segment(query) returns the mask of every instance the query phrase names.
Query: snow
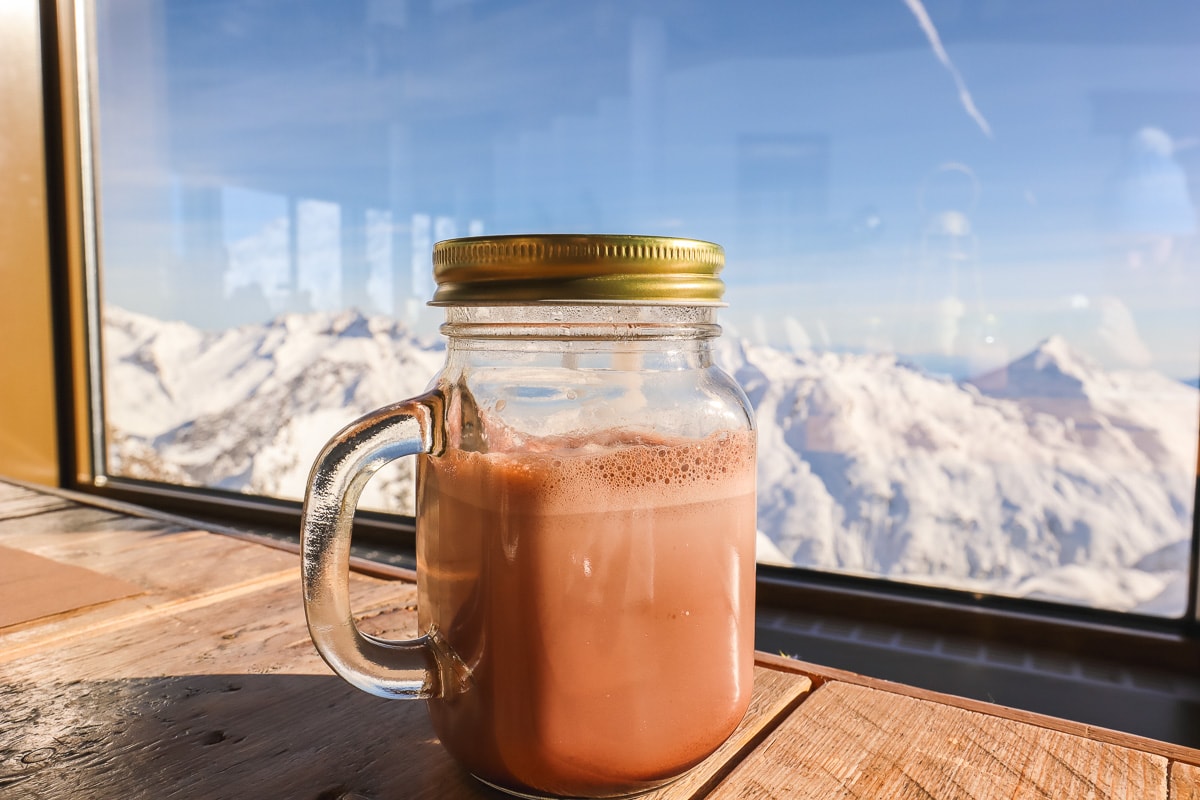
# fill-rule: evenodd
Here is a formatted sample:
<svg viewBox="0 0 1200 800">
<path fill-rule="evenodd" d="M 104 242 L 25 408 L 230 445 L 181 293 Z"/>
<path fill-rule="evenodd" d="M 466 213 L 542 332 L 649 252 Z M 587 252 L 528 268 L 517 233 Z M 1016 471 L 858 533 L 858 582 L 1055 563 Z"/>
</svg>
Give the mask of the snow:
<svg viewBox="0 0 1200 800">
<path fill-rule="evenodd" d="M 160 458 L 160 472 L 183 473 L 183 482 L 294 499 L 303 498 L 309 468 L 325 441 L 346 424 L 376 407 L 420 393 L 445 358 L 440 344 L 415 337 L 399 323 L 350 311 L 284 315 L 265 325 L 244 326 L 208 335 L 180 323 L 166 323 L 111 307 L 105 313 L 105 408 L 117 447 L 110 449 L 110 470 L 122 475 L 122 463 L 136 453 L 144 471 L 147 447 Z M 368 485 L 361 502 L 366 507 L 412 509 L 411 465 L 380 472 Z"/>
<path fill-rule="evenodd" d="M 756 561 L 759 563 L 783 566 L 793 566 L 794 562 L 785 556 L 765 533 L 760 530 L 756 532 Z"/>
<path fill-rule="evenodd" d="M 1074 351 L 1066 340 L 1055 336 L 1005 368 L 963 383 L 932 377 L 887 355 L 787 352 L 726 342 L 719 351 L 724 366 L 736 375 L 754 404 L 760 430 L 759 527 L 798 565 L 1020 596 L 1033 596 L 1121 610 L 1170 615 L 1182 613 L 1186 603 L 1183 559 L 1164 571 L 1141 560 L 1167 547 L 1187 547 L 1191 527 L 1200 400 L 1195 389 L 1149 371 L 1106 371 Z"/>
<path fill-rule="evenodd" d="M 755 409 L 759 433 L 759 558 L 765 561 L 1166 616 L 1183 613 L 1195 484 L 1200 391 L 1149 370 L 1106 370 L 1076 352 L 1063 337 L 1052 337 L 1002 368 L 963 383 L 932 376 L 889 355 L 780 350 L 722 339 L 718 359 L 743 385 Z M 105 313 L 106 410 L 110 428 L 110 469 L 115 473 L 291 498 L 301 498 L 311 464 L 325 441 L 340 428 L 371 409 L 420 393 L 444 360 L 442 344 L 415 336 L 397 321 L 350 311 L 283 315 L 268 323 L 209 333 L 111 308 Z M 411 459 L 378 474 L 368 485 L 362 505 L 412 513 Z"/>
</svg>

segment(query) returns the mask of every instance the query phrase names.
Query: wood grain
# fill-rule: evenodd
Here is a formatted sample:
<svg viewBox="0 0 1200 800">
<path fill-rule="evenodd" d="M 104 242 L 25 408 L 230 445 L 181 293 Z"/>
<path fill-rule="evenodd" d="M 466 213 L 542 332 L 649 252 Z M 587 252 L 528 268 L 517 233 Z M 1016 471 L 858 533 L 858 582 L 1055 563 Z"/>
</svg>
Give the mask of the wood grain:
<svg viewBox="0 0 1200 800">
<path fill-rule="evenodd" d="M 6 665 L 0 686 L 0 795 L 10 789 L 23 798 L 334 797 L 353 791 L 368 797 L 440 797 L 451 776 L 431 777 L 424 766 L 443 757 L 420 703 L 385 702 L 357 691 L 330 673 L 309 642 L 300 605 L 298 570 L 294 582 L 155 618 L 152 625 L 132 626 L 31 655 Z M 355 576 L 351 594 L 356 607 L 402 634 L 415 629 L 414 586 Z"/>
<path fill-rule="evenodd" d="M 7 731 L 0 745 L 0 795 L 40 800 L 76 797 L 106 800 L 121 798 L 334 798 L 349 794 L 373 798 L 425 798 L 474 796 L 471 783 L 453 769 L 433 736 L 422 703 L 386 702 L 357 691 L 333 676 L 284 673 L 252 674 L 240 673 L 115 679 L 90 679 L 42 689 L 17 684 L 0 687 L 0 702 L 5 707 L 6 727 L 16 724 L 16 736 Z M 468 792 L 445 792 L 454 781 Z"/>
<path fill-rule="evenodd" d="M 0 545 L 0 629 L 34 621 L 141 593 L 141 588 L 128 582 L 75 565 L 63 563 L 21 550 Z"/>
<path fill-rule="evenodd" d="M 799 660 L 765 653 L 758 653 L 759 662 L 773 669 L 796 672 L 808 676 L 816 686 L 832 681 L 854 684 L 909 697 L 928 700 L 984 714 L 1004 717 L 1016 721 L 1080 737 L 1155 754 L 1171 760 L 1200 765 L 1200 750 L 1121 731 L 964 697 L 949 695 L 918 687 L 898 683 Z"/>
<path fill-rule="evenodd" d="M 301 602 L 298 564 L 293 566 L 286 582 L 259 587 L 211 602 L 178 605 L 169 613 L 148 618 L 137 624 L 117 627 L 98 635 L 77 638 L 57 647 L 42 647 L 5 665 L 2 680 L 26 679 L 35 683 L 63 683 L 78 678 L 117 680 L 132 678 L 218 674 L 290 672 L 298 674 L 330 674 L 309 640 Z M 351 601 L 358 614 L 391 619 L 390 629 L 398 636 L 415 633 L 416 619 L 414 608 L 415 586 L 355 576 L 351 584 Z"/>
<path fill-rule="evenodd" d="M 299 601 L 297 585 L 272 587 L 155 619 L 152 626 L 129 626 L 9 663 L 0 682 L 0 708 L 7 708 L 0 736 L 0 790 L 19 787 L 24 798 L 56 798 L 81 790 L 88 798 L 267 797 L 473 798 L 499 796 L 468 778 L 438 745 L 421 703 L 386 702 L 361 693 L 331 675 L 309 642 Z M 755 676 L 756 695 L 745 720 L 724 748 L 682 780 L 650 796 L 663 800 L 693 797 L 725 769 L 725 763 L 752 747 L 781 715 L 794 706 L 809 685 L 807 677 L 759 668 Z M 415 634 L 415 586 L 354 575 L 351 593 L 364 630 L 391 638 Z"/>
<path fill-rule="evenodd" d="M 227 797 L 486 797 L 498 795 L 470 779 L 441 751 L 420 703 L 391 703 L 364 695 L 333 676 L 310 645 L 299 599 L 296 556 L 221 536 L 143 521 L 138 530 L 119 514 L 78 508 L 0 528 L 0 541 L 61 560 L 123 575 L 147 588 L 144 604 L 41 625 L 24 640 L 9 635 L 0 660 L 7 662 L 0 683 L 0 790 L 19 788 L 22 798 L 58 797 L 80 792 L 94 798 L 198 796 Z M 754 701 L 740 727 L 718 753 L 680 781 L 652 795 L 660 800 L 691 797 L 729 770 L 730 763 L 759 742 L 811 685 L 805 676 L 756 668 Z M 353 576 L 352 595 L 361 628 L 376 635 L 399 639 L 416 634 L 416 588 L 411 584 Z"/>
<path fill-rule="evenodd" d="M 20 499 L 21 497 L 43 493 L 37 492 L 16 484 L 5 478 L 0 478 L 0 508 L 2 508 L 4 503 L 11 499 Z"/>
<path fill-rule="evenodd" d="M 770 670 L 756 665 L 754 696 L 745 716 L 737 729 L 715 753 L 679 780 L 663 788 L 644 795 L 649 800 L 681 800 L 685 798 L 702 797 L 763 739 L 786 714 L 799 703 L 811 688 L 811 683 L 806 677 Z"/>
<path fill-rule="evenodd" d="M 1168 795 L 1171 800 L 1200 800 L 1200 767 L 1179 762 L 1172 762 L 1170 766 L 1169 786 Z"/>
<path fill-rule="evenodd" d="M 46 510 L 72 510 L 94 515 L 100 514 L 116 520 L 126 520 L 122 525 L 140 529 L 156 529 L 192 530 L 197 528 L 197 521 L 191 518 L 106 497 L 58 488 L 26 486 L 0 478 L 0 496 L 9 489 L 48 504 Z M 296 555 L 300 553 L 300 542 L 275 537 L 240 528 L 206 522 L 203 527 L 205 531 L 238 540 L 257 544 Z M 416 581 L 415 570 L 351 555 L 350 561 L 351 569 L 362 574 L 411 581 Z M 5 518 L 0 510 L 0 523 Z"/>
<path fill-rule="evenodd" d="M 54 646 L 72 638 L 110 632 L 115 627 L 140 624 L 155 613 L 174 614 L 180 604 L 193 605 L 222 601 L 227 595 L 285 583 L 298 586 L 297 557 L 258 545 L 208 533 L 159 527 L 123 528 L 106 511 L 100 517 L 86 516 L 87 524 L 76 515 L 50 514 L 0 524 L 0 544 L 49 558 L 60 563 L 82 567 L 139 586 L 140 595 L 40 620 L 38 625 L 7 628 L 0 634 L 0 665 L 40 647 Z M 127 525 L 135 520 L 121 519 Z"/>
<path fill-rule="evenodd" d="M 818 687 L 713 793 L 712 798 L 904 798 L 980 800 L 987 798 L 1083 798 L 1123 800 L 1130 798 L 1166 798 L 1166 758 L 938 703 L 836 681 Z"/>
<path fill-rule="evenodd" d="M 300 798 L 304 800 L 501 798 L 457 768 L 437 742 L 422 703 L 383 701 L 353 689 L 331 673 L 312 647 L 302 615 L 297 556 L 253 541 L 195 530 L 184 519 L 85 506 L 0 482 L 0 544 L 118 577 L 143 588 L 143 595 L 5 630 L 0 637 L 0 798 Z M 1200 751 L 792 661 L 758 654 L 752 707 L 733 737 L 709 760 L 679 781 L 647 796 L 656 800 L 708 797 L 885 798 L 1163 798 L 1200 800 Z M 416 633 L 416 588 L 410 583 L 352 575 L 352 601 L 362 629 L 391 639 Z"/>
<path fill-rule="evenodd" d="M 0 519 L 0 537 L 15 532 L 47 532 L 70 533 L 87 530 L 95 531 L 120 529 L 131 530 L 162 529 L 176 527 L 155 518 L 130 516 L 84 505 L 72 504 L 64 507 L 49 509 L 33 514 Z"/>
<path fill-rule="evenodd" d="M 44 493 L 34 491 L 0 480 L 0 519 L 13 519 L 31 516 L 48 511 L 58 510 L 71 507 L 72 503 L 67 499 Z"/>
</svg>

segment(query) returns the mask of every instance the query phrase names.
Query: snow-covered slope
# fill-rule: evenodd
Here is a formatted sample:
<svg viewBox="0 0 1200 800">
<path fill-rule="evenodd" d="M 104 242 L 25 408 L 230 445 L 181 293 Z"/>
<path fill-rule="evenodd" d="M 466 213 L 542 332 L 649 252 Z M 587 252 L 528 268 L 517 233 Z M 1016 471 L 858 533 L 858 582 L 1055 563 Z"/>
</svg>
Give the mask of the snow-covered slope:
<svg viewBox="0 0 1200 800">
<path fill-rule="evenodd" d="M 1151 371 L 1111 372 L 1085 360 L 1060 338 L 1052 338 L 1007 367 L 963 383 L 935 378 L 890 356 L 788 352 L 724 341 L 719 355 L 753 400 L 760 430 L 759 505 L 760 557 L 765 560 L 1158 614 L 1178 614 L 1186 603 L 1184 575 L 1193 504 L 1200 391 Z M 399 323 L 349 312 L 283 316 L 270 323 L 211 334 L 110 308 L 105 317 L 106 397 L 113 472 L 293 498 L 301 497 L 311 462 L 327 438 L 360 413 L 420 392 L 442 362 L 441 344 L 415 337 Z M 411 512 L 411 463 L 404 460 L 370 482 L 364 504 Z"/>
<path fill-rule="evenodd" d="M 110 307 L 105 311 L 105 398 L 110 437 L 110 470 L 133 477 L 170 480 L 295 499 L 302 498 L 310 466 L 326 440 L 354 418 L 377 407 L 420 393 L 443 361 L 442 345 L 414 337 L 399 323 L 382 318 L 369 319 L 355 312 L 288 314 L 262 326 L 245 326 L 216 333 L 203 333 L 181 323 L 164 322 Z M 377 474 L 362 497 L 364 507 L 412 509 L 411 462 L 403 460 Z"/>
<path fill-rule="evenodd" d="M 760 428 L 759 523 L 786 556 L 803 565 L 1158 614 L 1181 613 L 1186 599 L 1179 576 L 1186 562 L 1146 558 L 1190 538 L 1200 398 L 1195 390 L 1153 372 L 1107 372 L 1081 358 L 1063 339 L 1052 338 L 1005 369 L 963 384 L 934 378 L 889 356 L 824 353 L 795 355 L 767 348 L 725 344 L 721 357 L 752 397 Z"/>
</svg>

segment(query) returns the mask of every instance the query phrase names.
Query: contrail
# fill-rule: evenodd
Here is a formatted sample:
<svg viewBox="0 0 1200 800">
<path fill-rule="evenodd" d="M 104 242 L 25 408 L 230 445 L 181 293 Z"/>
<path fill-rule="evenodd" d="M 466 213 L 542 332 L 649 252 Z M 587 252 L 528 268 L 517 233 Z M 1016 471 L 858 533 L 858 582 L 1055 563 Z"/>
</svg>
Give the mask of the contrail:
<svg viewBox="0 0 1200 800">
<path fill-rule="evenodd" d="M 921 0 L 903 0 L 914 15 L 933 49 L 935 55 L 951 75 L 956 85 L 960 100 L 966 112 L 989 138 L 994 138 L 990 125 L 976 106 L 962 77 L 944 49 L 937 31 Z"/>
</svg>

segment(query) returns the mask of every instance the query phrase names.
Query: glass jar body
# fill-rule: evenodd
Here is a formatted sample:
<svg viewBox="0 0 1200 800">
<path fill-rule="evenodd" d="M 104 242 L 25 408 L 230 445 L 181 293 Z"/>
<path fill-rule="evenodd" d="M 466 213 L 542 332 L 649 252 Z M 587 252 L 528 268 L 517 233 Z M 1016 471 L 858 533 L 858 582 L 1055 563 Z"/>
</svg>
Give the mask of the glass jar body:
<svg viewBox="0 0 1200 800">
<path fill-rule="evenodd" d="M 609 797 L 642 792 L 679 776 L 715 750 L 740 722 L 752 694 L 755 512 L 754 426 L 748 402 L 735 381 L 713 364 L 711 344 L 718 333 L 711 308 L 656 306 L 538 306 L 447 309 L 447 363 L 431 388 L 444 402 L 444 446 L 419 458 L 417 492 L 419 620 L 456 668 L 428 706 L 442 744 L 477 777 L 507 791 L 537 796 Z"/>
</svg>

